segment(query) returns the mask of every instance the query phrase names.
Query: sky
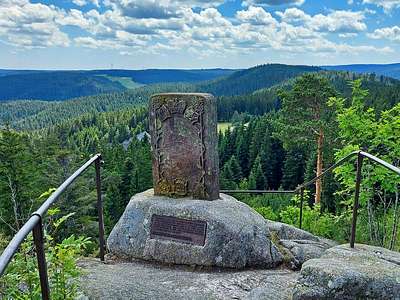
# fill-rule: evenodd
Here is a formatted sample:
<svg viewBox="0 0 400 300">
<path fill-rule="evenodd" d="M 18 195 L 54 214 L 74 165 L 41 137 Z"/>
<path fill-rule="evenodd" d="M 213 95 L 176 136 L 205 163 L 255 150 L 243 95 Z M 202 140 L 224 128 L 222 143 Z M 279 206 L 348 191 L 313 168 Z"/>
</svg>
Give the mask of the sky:
<svg viewBox="0 0 400 300">
<path fill-rule="evenodd" d="M 322 65 L 364 63 L 389 63 L 400 62 L 400 0 L 163 0 L 0 0 L 0 68 L 15 69 L 95 69 L 194 68 L 245 68 L 260 64 L 271 63 Z"/>
</svg>

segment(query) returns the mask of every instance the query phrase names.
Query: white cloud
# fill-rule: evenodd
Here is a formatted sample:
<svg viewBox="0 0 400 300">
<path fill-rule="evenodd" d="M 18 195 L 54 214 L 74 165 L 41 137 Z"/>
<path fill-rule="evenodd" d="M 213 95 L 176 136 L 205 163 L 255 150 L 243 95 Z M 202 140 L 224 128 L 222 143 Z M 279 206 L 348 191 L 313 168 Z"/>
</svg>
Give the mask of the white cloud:
<svg viewBox="0 0 400 300">
<path fill-rule="evenodd" d="M 276 26 L 277 22 L 272 16 L 270 13 L 266 12 L 263 8 L 250 6 L 247 10 L 238 11 L 236 14 L 236 18 L 241 21 L 249 23 L 253 25 L 265 25 Z"/>
<path fill-rule="evenodd" d="M 105 5 L 111 7 L 115 10 L 120 10 L 121 15 L 129 17 L 143 19 L 147 18 L 164 19 L 174 18 L 182 16 L 182 12 L 186 9 L 190 9 L 194 7 L 203 8 L 207 8 L 219 6 L 227 0 L 155 0 L 104 0 Z M 84 0 L 76 0 L 79 1 L 86 1 Z"/>
<path fill-rule="evenodd" d="M 97 7 L 100 7 L 99 0 L 72 0 L 72 2 L 76 5 L 82 7 L 80 6 L 85 6 L 89 4 L 90 3 Z"/>
<path fill-rule="evenodd" d="M 340 32 L 339 37 L 344 38 L 350 38 L 355 37 L 359 34 L 355 33 L 341 33 Z"/>
<path fill-rule="evenodd" d="M 340 37 L 351 37 L 366 29 L 363 12 L 333 11 L 325 15 L 319 14 L 312 16 L 297 8 L 291 8 L 277 14 L 277 18 L 260 6 L 249 6 L 237 12 L 233 18 L 224 17 L 216 8 L 223 0 L 208 1 L 204 0 L 185 1 L 181 0 L 145 0 L 141 1 L 127 0 L 103 0 L 106 10 L 101 11 L 94 9 L 84 12 L 78 9 L 61 9 L 51 5 L 33 4 L 26 0 L 9 0 L 6 4 L 0 0 L 0 38 L 6 42 L 17 46 L 28 47 L 68 46 L 71 42 L 69 37 L 63 31 L 65 26 L 75 26 L 82 29 L 78 37 L 71 39 L 76 46 L 97 49 L 115 49 L 122 55 L 137 53 L 162 53 L 166 51 L 186 52 L 195 54 L 199 57 L 218 55 L 219 56 L 255 52 L 260 53 L 268 49 L 282 53 L 312 53 L 316 55 L 338 53 L 354 54 L 364 52 L 388 53 L 392 49 L 385 47 L 381 48 L 364 45 L 357 46 L 330 41 L 328 33 L 338 33 Z M 83 0 L 87 3 L 93 3 L 93 0 Z M 192 9 L 195 5 L 199 9 Z M 261 1 L 265 3 L 274 1 Z"/>
<path fill-rule="evenodd" d="M 377 29 L 372 33 L 368 34 L 369 37 L 375 39 L 387 39 L 393 41 L 400 42 L 400 27 L 398 26 L 394 26 L 392 27 L 388 27 Z"/>
<path fill-rule="evenodd" d="M 179 12 L 176 6 L 175 7 L 171 1 L 161 0 L 109 0 L 108 2 L 110 6 L 120 11 L 121 15 L 128 17 L 135 18 L 145 18 L 168 19 L 174 17 L 179 17 Z"/>
<path fill-rule="evenodd" d="M 243 3 L 244 6 L 258 5 L 259 6 L 269 6 L 288 5 L 296 5 L 300 6 L 306 1 L 304 0 L 245 0 Z"/>
<path fill-rule="evenodd" d="M 87 4 L 86 0 L 74 0 L 72 1 L 75 5 L 79 6 L 83 6 L 87 5 Z"/>
<path fill-rule="evenodd" d="M 277 15 L 281 17 L 282 21 L 289 23 L 301 23 L 306 27 L 317 31 L 324 32 L 333 32 L 340 33 L 359 32 L 367 30 L 367 25 L 363 21 L 365 17 L 363 12 L 341 11 L 333 11 L 327 15 L 319 14 L 312 16 L 307 14 L 303 11 L 297 8 L 289 8 L 283 12 L 277 12 Z"/>
<path fill-rule="evenodd" d="M 389 12 L 392 10 L 400 7 L 400 0 L 363 0 L 363 4 L 372 4 L 383 8 L 385 12 Z"/>
<path fill-rule="evenodd" d="M 59 29 L 56 19 L 62 17 L 63 12 L 54 6 L 49 6 L 39 3 L 31 3 L 27 0 L 12 0 L 5 2 L 0 2 L 0 38 L 5 42 L 17 46 L 32 48 L 37 47 L 68 46 L 70 41 L 67 35 Z"/>
</svg>

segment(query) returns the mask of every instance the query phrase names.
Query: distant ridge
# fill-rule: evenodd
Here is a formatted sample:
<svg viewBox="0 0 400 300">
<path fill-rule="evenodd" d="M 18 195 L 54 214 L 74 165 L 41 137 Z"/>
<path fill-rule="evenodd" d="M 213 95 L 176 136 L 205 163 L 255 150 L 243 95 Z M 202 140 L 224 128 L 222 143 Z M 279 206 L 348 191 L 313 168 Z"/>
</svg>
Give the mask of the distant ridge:
<svg viewBox="0 0 400 300">
<path fill-rule="evenodd" d="M 190 69 L 186 70 L 176 69 L 158 69 L 136 70 L 117 70 L 119 69 L 105 70 L 73 71 L 51 71 L 29 70 L 10 70 L 0 69 L 0 101 L 25 99 L 34 100 L 44 100 L 49 101 L 64 100 L 79 97 L 95 95 L 106 93 L 119 92 L 149 84 L 177 82 L 183 82 L 188 83 L 212 80 L 216 78 L 227 76 L 236 71 L 231 69 Z"/>
<path fill-rule="evenodd" d="M 248 94 L 260 89 L 268 88 L 281 83 L 287 80 L 308 72 L 317 72 L 323 70 L 318 67 L 313 66 L 297 65 L 271 64 L 264 64 L 252 68 L 241 70 L 223 78 L 220 78 L 210 82 L 198 84 L 197 90 L 211 93 L 215 95 L 221 95 L 228 96 Z"/>
<path fill-rule="evenodd" d="M 400 79 L 400 63 L 394 63 L 390 64 L 355 64 L 343 65 L 323 66 L 320 67 L 326 70 L 347 71 L 359 73 L 374 73 L 378 75 L 382 75 L 393 78 Z"/>
</svg>

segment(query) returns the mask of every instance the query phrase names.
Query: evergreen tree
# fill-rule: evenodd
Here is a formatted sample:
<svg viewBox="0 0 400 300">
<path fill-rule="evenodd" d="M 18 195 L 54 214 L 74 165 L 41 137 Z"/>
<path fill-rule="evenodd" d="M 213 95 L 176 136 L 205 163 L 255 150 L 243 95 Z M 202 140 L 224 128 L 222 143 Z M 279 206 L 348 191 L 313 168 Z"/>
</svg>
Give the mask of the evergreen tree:
<svg viewBox="0 0 400 300">
<path fill-rule="evenodd" d="M 227 167 L 229 168 L 229 173 L 231 174 L 231 178 L 235 183 L 239 184 L 243 177 L 241 169 L 238 161 L 234 155 L 233 155 L 227 163 Z"/>
<path fill-rule="evenodd" d="M 323 167 L 323 153 L 324 145 L 331 137 L 331 130 L 334 126 L 333 110 L 328 105 L 329 98 L 335 96 L 336 92 L 327 79 L 315 74 L 305 74 L 296 80 L 291 91 L 282 91 L 278 94 L 282 100 L 282 107 L 278 124 L 278 135 L 284 142 L 288 149 L 290 145 L 303 144 L 308 145 L 310 149 L 316 149 L 317 156 L 316 169 L 316 175 L 318 176 L 322 173 Z M 315 203 L 319 203 L 321 199 L 322 185 L 322 181 L 320 178 L 316 183 Z"/>
<path fill-rule="evenodd" d="M 267 131 L 266 120 L 263 119 L 265 118 L 259 118 L 250 123 L 255 123 L 251 141 L 249 148 L 249 165 L 252 166 L 261 149 L 262 148 L 265 152 L 269 152 L 269 143 L 270 133 L 271 132 Z"/>
<path fill-rule="evenodd" d="M 265 176 L 264 176 L 261 164 L 261 160 L 259 156 L 256 159 L 252 169 L 250 173 L 249 180 L 249 189 L 253 189 L 262 190 L 266 188 L 267 184 Z"/>
<path fill-rule="evenodd" d="M 263 171 L 268 183 L 268 188 L 274 190 L 278 189 L 281 184 L 283 173 L 282 174 L 283 164 L 285 153 L 282 144 L 277 138 L 271 138 L 267 141 L 271 144 L 264 143 L 261 148 L 260 155 L 261 163 Z"/>
<path fill-rule="evenodd" d="M 26 134 L 22 134 L 8 128 L 4 130 L 0 130 L 0 222 L 7 233 L 19 230 L 36 205 L 36 200 L 44 190 L 42 188 L 46 189 L 42 176 L 42 168 L 40 154 L 35 149 L 29 138 Z"/>
<path fill-rule="evenodd" d="M 236 155 L 240 166 L 244 176 L 246 177 L 248 176 L 250 171 L 249 158 L 249 149 L 251 138 L 251 133 L 247 130 L 246 129 L 244 125 L 242 124 L 237 132 L 237 134 Z"/>
<path fill-rule="evenodd" d="M 305 165 L 305 155 L 303 149 L 294 148 L 289 150 L 286 154 L 284 163 L 282 183 L 282 188 L 286 190 L 292 190 L 296 188 L 299 184 L 303 183 L 304 179 Z"/>
<path fill-rule="evenodd" d="M 237 185 L 233 179 L 233 175 L 230 167 L 229 166 L 228 162 L 227 162 L 222 169 L 222 170 L 220 173 L 220 187 L 223 189 L 236 189 L 237 187 Z"/>
</svg>

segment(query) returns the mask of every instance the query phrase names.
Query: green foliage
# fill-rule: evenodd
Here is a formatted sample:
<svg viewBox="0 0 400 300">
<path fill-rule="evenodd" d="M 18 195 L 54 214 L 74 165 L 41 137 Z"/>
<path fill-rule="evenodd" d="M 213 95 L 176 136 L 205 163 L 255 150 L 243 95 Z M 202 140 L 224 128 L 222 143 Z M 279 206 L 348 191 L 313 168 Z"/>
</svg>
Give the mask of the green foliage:
<svg viewBox="0 0 400 300">
<path fill-rule="evenodd" d="M 289 91 L 281 90 L 278 95 L 282 100 L 282 108 L 279 113 L 279 118 L 276 123 L 277 131 L 276 135 L 284 142 L 285 148 L 290 148 L 299 144 L 303 144 L 311 149 L 315 149 L 315 137 L 319 135 L 322 129 L 325 137 L 328 137 L 331 130 L 333 118 L 332 110 L 327 104 L 329 98 L 335 96 L 336 92 L 327 79 L 316 74 L 305 74 L 295 80 L 293 89 Z"/>
<path fill-rule="evenodd" d="M 350 102 L 343 98 L 331 98 L 330 104 L 336 108 L 339 130 L 339 137 L 347 144 L 335 153 L 336 157 L 341 158 L 355 150 L 362 149 L 398 167 L 400 163 L 400 143 L 400 104 L 378 115 L 373 108 L 367 107 L 365 103 L 369 92 L 361 88 L 361 80 L 357 80 L 351 84 L 352 90 L 352 97 Z M 398 187 L 400 183 L 400 177 L 377 164 L 371 163 L 364 159 L 362 187 L 360 195 L 360 201 L 361 209 L 367 210 L 368 220 L 368 231 L 371 242 L 387 247 L 386 238 L 387 232 L 385 222 L 378 219 L 387 217 L 390 211 L 394 214 L 394 220 L 391 227 L 390 249 L 396 244 L 398 227 L 398 206 L 399 198 Z M 335 174 L 342 187 L 336 193 L 343 199 L 342 204 L 349 211 L 352 207 L 352 199 L 355 186 L 354 179 L 355 168 L 353 163 L 346 163 L 335 169 Z"/>
<path fill-rule="evenodd" d="M 255 208 L 255 210 L 266 219 L 273 221 L 277 221 L 279 219 L 277 214 L 275 213 L 271 207 L 259 207 Z"/>
<path fill-rule="evenodd" d="M 5 249 L 9 242 L 9 241 L 5 234 L 4 234 L 0 232 L 0 253 L 2 253 L 4 249 Z"/>
<path fill-rule="evenodd" d="M 317 205 L 311 208 L 307 205 L 303 207 L 303 212 L 302 229 L 303 229 L 312 233 L 319 236 L 343 242 L 347 241 L 344 238 L 343 232 L 339 231 L 344 229 L 347 233 L 346 227 L 338 226 L 338 222 L 337 217 L 329 213 L 320 213 L 320 207 Z M 280 218 L 282 222 L 299 227 L 299 218 L 300 208 L 296 206 L 288 206 L 286 209 L 280 212 Z"/>
<path fill-rule="evenodd" d="M 282 188 L 286 190 L 291 190 L 295 188 L 304 181 L 304 177 L 306 160 L 306 155 L 304 152 L 304 150 L 299 147 L 293 148 L 287 151 L 286 155 L 283 169 Z"/>
<path fill-rule="evenodd" d="M 0 231 L 7 234 L 19 230 L 27 216 L 32 212 L 32 208 L 36 206 L 37 202 L 36 200 L 40 194 L 42 188 L 48 187 L 49 183 L 44 175 L 48 166 L 42 160 L 46 154 L 39 151 L 34 143 L 30 139 L 29 135 L 24 133 L 19 133 L 10 129 L 0 130 L 0 221 L 2 225 Z"/>
<path fill-rule="evenodd" d="M 261 165 L 261 160 L 259 156 L 258 156 L 255 161 L 249 177 L 249 189 L 251 189 L 264 190 L 267 185 L 266 179 L 263 173 L 263 171 Z"/>
<path fill-rule="evenodd" d="M 67 215 L 55 221 L 49 226 L 54 228 L 52 235 L 45 233 L 46 241 L 46 256 L 50 288 L 52 299 L 76 299 L 78 292 L 78 278 L 81 274 L 81 270 L 77 265 L 77 261 L 85 248 L 89 246 L 91 242 L 88 238 L 71 236 L 63 240 L 59 243 L 52 237 L 58 229 L 71 215 Z M 17 252 L 5 273 L 0 279 L 0 296 L 7 297 L 7 299 L 41 299 L 41 292 L 37 267 L 37 262 L 33 246 L 33 239 L 31 233 L 26 240 L 21 246 L 19 252 Z M 53 209 L 53 214 L 57 211 Z"/>
</svg>

